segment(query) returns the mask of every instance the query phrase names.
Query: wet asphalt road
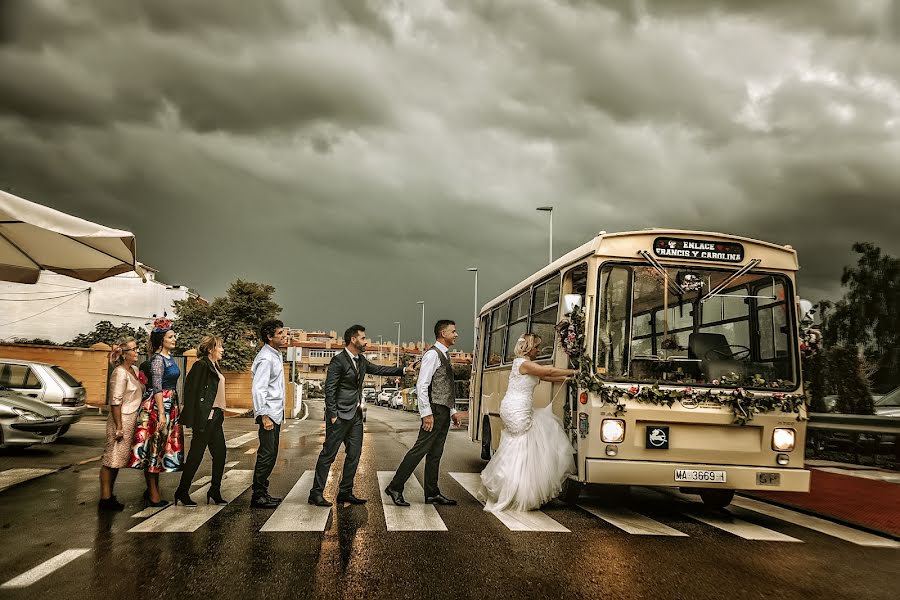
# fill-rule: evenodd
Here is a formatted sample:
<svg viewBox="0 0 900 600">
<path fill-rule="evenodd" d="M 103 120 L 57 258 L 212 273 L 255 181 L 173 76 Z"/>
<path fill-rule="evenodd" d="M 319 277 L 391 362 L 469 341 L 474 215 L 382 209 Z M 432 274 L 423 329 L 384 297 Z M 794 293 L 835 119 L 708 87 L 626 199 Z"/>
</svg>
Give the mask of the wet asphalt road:
<svg viewBox="0 0 900 600">
<path fill-rule="evenodd" d="M 583 503 L 635 511 L 684 534 L 678 537 L 632 535 L 579 508 L 556 504 L 543 511 L 569 532 L 513 531 L 482 507 L 448 472 L 478 473 L 484 465 L 464 430 L 451 431 L 442 465 L 442 493 L 460 501 L 458 506 L 436 508 L 447 531 L 388 531 L 376 471 L 393 471 L 416 436 L 419 421 L 416 415 L 370 406 L 363 454 L 355 486 L 356 494 L 370 499 L 366 506 L 335 506 L 323 531 L 260 532 L 274 511 L 250 509 L 248 489 L 192 533 L 136 533 L 127 531 L 143 520 L 131 516 L 142 510 L 143 479 L 139 471 L 122 471 L 115 493 L 127 506 L 123 513 L 103 514 L 96 511 L 98 460 L 78 465 L 0 491 L 0 583 L 6 582 L 72 548 L 87 551 L 26 588 L 0 588 L 0 598 L 394 598 L 854 598 L 897 598 L 900 593 L 900 549 L 864 547 L 785 521 L 732 508 L 732 515 L 797 541 L 751 541 L 690 517 L 705 514 L 695 504 L 654 490 L 637 489 L 626 499 L 583 498 Z M 103 451 L 103 423 L 95 417 L 77 425 L 54 449 L 0 450 L 0 470 L 88 462 Z M 271 481 L 271 493 L 286 496 L 304 472 L 313 469 L 323 438 L 320 407 L 315 405 L 310 419 L 282 432 L 280 457 Z M 255 440 L 227 451 L 234 472 L 253 469 Z M 227 419 L 226 439 L 255 430 L 250 418 Z M 171 499 L 179 474 L 163 476 L 164 497 Z M 337 481 L 331 479 L 325 496 L 333 500 Z M 207 456 L 197 477 L 210 474 Z M 415 476 L 422 481 L 421 465 Z M 333 469 L 341 467 L 341 454 Z"/>
</svg>

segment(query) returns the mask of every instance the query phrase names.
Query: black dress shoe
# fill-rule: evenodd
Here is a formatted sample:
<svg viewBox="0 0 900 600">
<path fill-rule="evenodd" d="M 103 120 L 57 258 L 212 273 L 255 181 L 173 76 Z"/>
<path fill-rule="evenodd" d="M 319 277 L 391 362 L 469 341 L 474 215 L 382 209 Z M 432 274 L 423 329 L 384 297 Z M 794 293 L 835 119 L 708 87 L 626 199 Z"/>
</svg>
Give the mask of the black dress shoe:
<svg viewBox="0 0 900 600">
<path fill-rule="evenodd" d="M 322 507 L 329 507 L 333 504 L 327 500 L 323 496 L 309 496 L 308 501 L 309 504 Z"/>
<path fill-rule="evenodd" d="M 359 498 L 351 493 L 346 495 L 337 495 L 337 503 L 342 503 L 347 502 L 356 505 L 361 505 L 366 503 L 368 499 Z"/>
<path fill-rule="evenodd" d="M 264 496 L 252 498 L 250 505 L 252 508 L 273 509 L 278 507 L 278 503 L 271 500 Z"/>
<path fill-rule="evenodd" d="M 424 501 L 428 504 L 436 504 L 449 506 L 456 505 L 457 501 L 447 498 L 441 494 L 436 495 L 438 496 L 427 497 Z"/>
<path fill-rule="evenodd" d="M 391 499 L 396 506 L 406 507 L 410 506 L 409 502 L 405 501 L 405 500 L 401 492 L 396 491 L 390 488 L 386 488 L 385 492 Z"/>
</svg>

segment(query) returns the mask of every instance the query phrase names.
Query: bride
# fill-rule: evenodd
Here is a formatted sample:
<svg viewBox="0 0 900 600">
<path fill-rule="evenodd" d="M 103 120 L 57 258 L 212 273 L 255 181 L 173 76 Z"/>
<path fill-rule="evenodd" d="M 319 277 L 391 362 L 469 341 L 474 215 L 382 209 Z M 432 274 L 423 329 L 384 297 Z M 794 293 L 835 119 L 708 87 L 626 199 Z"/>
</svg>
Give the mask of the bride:
<svg viewBox="0 0 900 600">
<path fill-rule="evenodd" d="M 500 414 L 504 427 L 499 447 L 481 474 L 482 486 L 478 495 L 485 504 L 485 511 L 496 512 L 509 510 L 524 511 L 536 509 L 557 496 L 567 475 L 574 471 L 572 448 L 559 420 L 552 412 L 552 404 L 537 410 L 533 409 L 533 390 L 539 381 L 563 382 L 576 371 L 569 369 L 560 369 L 535 363 L 542 339 L 532 332 L 518 338 L 507 391 L 500 405 Z"/>
</svg>

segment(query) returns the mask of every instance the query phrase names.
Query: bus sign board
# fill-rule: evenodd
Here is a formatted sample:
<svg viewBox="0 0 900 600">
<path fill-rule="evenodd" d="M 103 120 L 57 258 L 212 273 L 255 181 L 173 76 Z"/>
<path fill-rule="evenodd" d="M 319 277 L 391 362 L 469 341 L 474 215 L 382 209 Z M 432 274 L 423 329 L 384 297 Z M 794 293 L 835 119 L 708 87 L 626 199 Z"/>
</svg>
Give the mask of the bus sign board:
<svg viewBox="0 0 900 600">
<path fill-rule="evenodd" d="M 664 258 L 683 258 L 697 260 L 737 263 L 744 261 L 744 249 L 742 245 L 734 242 L 709 241 L 679 238 L 661 237 L 654 241 L 653 249 L 656 256 Z"/>
</svg>

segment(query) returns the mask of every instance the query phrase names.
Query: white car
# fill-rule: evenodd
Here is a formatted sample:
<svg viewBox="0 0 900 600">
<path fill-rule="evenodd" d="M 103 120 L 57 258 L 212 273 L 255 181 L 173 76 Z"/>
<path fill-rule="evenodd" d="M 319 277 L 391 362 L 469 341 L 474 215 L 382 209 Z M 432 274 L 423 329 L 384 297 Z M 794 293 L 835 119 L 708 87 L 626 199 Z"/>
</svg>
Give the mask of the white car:
<svg viewBox="0 0 900 600">
<path fill-rule="evenodd" d="M 86 410 L 85 402 L 86 392 L 83 385 L 60 366 L 39 362 L 0 358 L 0 385 L 8 388 L 29 398 L 37 400 L 49 405 L 59 413 L 59 419 L 62 424 L 58 436 L 64 435 L 70 427 L 81 419 Z"/>
<path fill-rule="evenodd" d="M 402 395 L 402 391 L 398 389 L 399 390 L 394 391 L 390 399 L 389 407 L 402 410 L 404 407 L 403 399 Z"/>
<path fill-rule="evenodd" d="M 386 406 L 391 406 L 391 399 L 394 393 L 398 391 L 397 388 L 384 387 L 377 397 L 376 404 Z"/>
</svg>

